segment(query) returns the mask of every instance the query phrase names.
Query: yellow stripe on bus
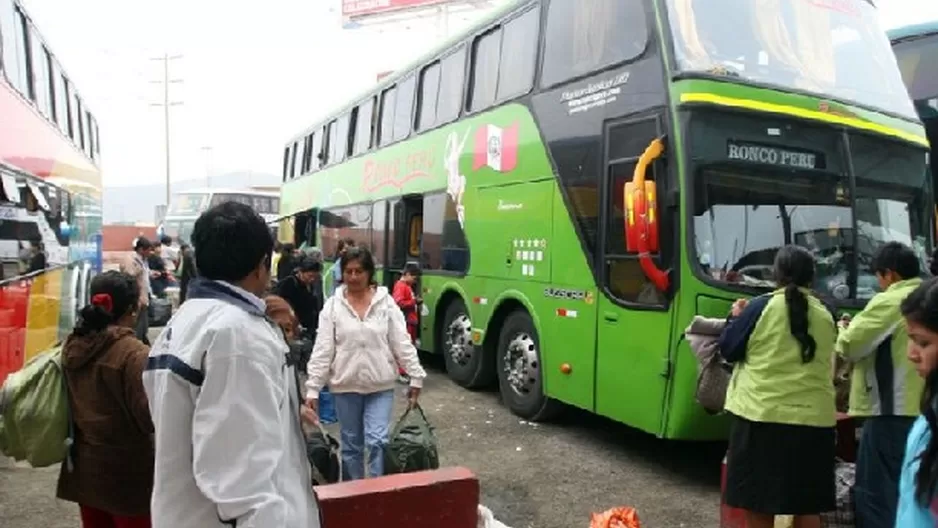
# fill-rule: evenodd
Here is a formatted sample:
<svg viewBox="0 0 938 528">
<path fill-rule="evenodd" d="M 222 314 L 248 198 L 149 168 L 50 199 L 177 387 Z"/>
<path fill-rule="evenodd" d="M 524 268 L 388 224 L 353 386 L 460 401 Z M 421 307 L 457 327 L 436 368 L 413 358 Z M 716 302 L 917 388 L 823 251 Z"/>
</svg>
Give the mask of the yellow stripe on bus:
<svg viewBox="0 0 938 528">
<path fill-rule="evenodd" d="M 892 136 L 929 147 L 929 143 L 926 137 L 887 126 L 874 123 L 857 118 L 843 116 L 785 105 L 747 99 L 741 99 L 722 96 L 710 93 L 683 93 L 681 97 L 681 103 L 707 103 L 725 106 L 750 109 L 765 112 L 779 113 L 809 119 L 833 123 Z"/>
<path fill-rule="evenodd" d="M 62 287 L 65 269 L 59 268 L 49 270 L 35 277 L 30 288 L 27 314 L 24 362 L 27 362 L 36 356 L 52 347 L 58 339 L 59 321 L 62 298 Z"/>
</svg>

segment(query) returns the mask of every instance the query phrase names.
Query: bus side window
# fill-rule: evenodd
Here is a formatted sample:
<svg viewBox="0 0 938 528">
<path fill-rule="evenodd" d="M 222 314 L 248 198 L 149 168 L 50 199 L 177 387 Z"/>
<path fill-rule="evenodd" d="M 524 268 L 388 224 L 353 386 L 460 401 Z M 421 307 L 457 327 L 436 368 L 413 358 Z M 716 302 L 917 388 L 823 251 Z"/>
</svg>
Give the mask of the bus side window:
<svg viewBox="0 0 938 528">
<path fill-rule="evenodd" d="M 392 86 L 384 91 L 381 96 L 380 114 L 379 121 L 377 128 L 378 136 L 377 142 L 379 146 L 384 146 L 390 143 L 393 137 L 394 121 L 395 105 L 396 87 Z"/>
<path fill-rule="evenodd" d="M 310 172 L 318 171 L 324 164 L 322 155 L 323 151 L 323 134 L 324 128 L 318 128 L 312 135 L 312 149 L 310 154 L 311 158 L 310 165 Z"/>
<path fill-rule="evenodd" d="M 293 146 L 291 153 L 290 166 L 289 172 L 290 170 L 290 179 L 295 178 L 297 174 L 296 169 L 296 163 L 297 155 L 299 147 L 299 143 L 294 141 Z"/>
<path fill-rule="evenodd" d="M 334 145 L 337 140 L 337 123 L 335 119 L 329 123 L 326 129 L 326 134 L 323 142 L 323 146 L 322 150 L 323 154 L 323 161 L 322 166 L 324 167 L 336 161 L 334 155 L 335 145 Z"/>
<path fill-rule="evenodd" d="M 459 116 L 462 105 L 462 100 L 464 91 L 465 67 L 467 51 L 465 45 L 461 45 L 456 51 L 443 58 L 441 63 L 442 67 L 440 76 L 439 95 L 437 100 L 435 125 L 445 124 L 454 120 Z"/>
<path fill-rule="evenodd" d="M 416 109 L 416 123 L 415 130 L 422 131 L 433 127 L 437 119 L 437 110 L 440 82 L 441 66 L 439 60 L 425 67 L 421 72 Z"/>
<path fill-rule="evenodd" d="M 399 83 L 396 96 L 393 126 L 393 141 L 397 141 L 402 140 L 408 137 L 413 127 L 413 114 L 416 85 L 416 78 L 412 73 Z"/>
<path fill-rule="evenodd" d="M 502 43 L 498 77 L 497 96 L 497 101 L 504 101 L 526 94 L 533 86 L 537 53 L 538 34 L 540 15 L 540 9 L 533 8 L 504 24 L 504 35 Z"/>
<path fill-rule="evenodd" d="M 502 37 L 502 27 L 497 27 L 478 37 L 473 44 L 470 80 L 470 87 L 468 95 L 468 104 L 467 111 L 476 112 L 492 106 L 495 102 L 497 85 Z"/>
<path fill-rule="evenodd" d="M 331 134 L 330 161 L 336 163 L 342 163 L 346 158 L 348 153 L 349 135 L 349 127 L 350 115 L 347 113 L 339 117 L 333 124 L 331 128 Z"/>
<path fill-rule="evenodd" d="M 371 98 L 359 106 L 356 116 L 354 138 L 352 142 L 354 145 L 353 154 L 357 155 L 368 151 L 372 145 L 373 132 L 375 120 L 374 116 L 375 98 Z"/>
</svg>

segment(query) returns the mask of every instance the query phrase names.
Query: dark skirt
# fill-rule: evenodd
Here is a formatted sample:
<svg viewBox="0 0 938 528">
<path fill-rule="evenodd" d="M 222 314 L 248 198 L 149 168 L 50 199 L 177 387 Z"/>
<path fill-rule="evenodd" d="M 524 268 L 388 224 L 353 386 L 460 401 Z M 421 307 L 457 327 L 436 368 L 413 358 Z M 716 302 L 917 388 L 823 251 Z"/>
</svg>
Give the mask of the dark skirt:
<svg viewBox="0 0 938 528">
<path fill-rule="evenodd" d="M 835 510 L 835 428 L 828 428 L 750 421 L 731 414 L 732 424 L 729 441 L 726 484 L 724 501 L 729 506 L 763 514 L 788 515 L 811 515 Z"/>
</svg>

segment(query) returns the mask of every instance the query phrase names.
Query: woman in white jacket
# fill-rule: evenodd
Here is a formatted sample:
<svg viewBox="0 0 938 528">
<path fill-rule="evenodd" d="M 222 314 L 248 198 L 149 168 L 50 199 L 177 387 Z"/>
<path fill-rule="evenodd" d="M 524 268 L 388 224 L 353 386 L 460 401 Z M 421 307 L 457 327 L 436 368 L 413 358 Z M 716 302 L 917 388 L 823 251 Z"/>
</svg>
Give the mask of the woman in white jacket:
<svg viewBox="0 0 938 528">
<path fill-rule="evenodd" d="M 321 388 L 328 385 L 334 397 L 337 415 L 341 426 L 342 462 L 343 481 L 365 478 L 364 451 L 368 448 L 368 477 L 383 476 L 383 451 L 388 441 L 388 432 L 393 410 L 394 391 L 398 378 L 398 363 L 410 377 L 409 405 L 415 405 L 426 375 L 409 336 L 403 314 L 385 287 L 377 287 L 374 280 L 375 266 L 372 255 L 365 247 L 351 247 L 340 261 L 343 283 L 326 302 L 321 312 L 316 340 L 308 366 L 306 413 L 311 420 L 318 421 L 318 399 Z"/>
</svg>

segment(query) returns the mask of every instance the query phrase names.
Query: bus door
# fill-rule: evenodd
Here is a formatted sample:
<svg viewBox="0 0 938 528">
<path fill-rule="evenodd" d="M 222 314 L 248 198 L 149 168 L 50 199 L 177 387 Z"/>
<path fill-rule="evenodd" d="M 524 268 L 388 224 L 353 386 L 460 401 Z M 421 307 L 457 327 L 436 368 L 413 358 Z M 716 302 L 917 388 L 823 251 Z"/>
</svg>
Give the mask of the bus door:
<svg viewBox="0 0 938 528">
<path fill-rule="evenodd" d="M 406 196 L 392 203 L 391 218 L 392 231 L 393 235 L 389 241 L 388 264 L 384 278 L 384 284 L 391 290 L 395 282 L 399 279 L 406 264 L 410 262 L 421 264 L 423 225 L 423 199 L 419 196 Z"/>
<path fill-rule="evenodd" d="M 600 280 L 597 310 L 596 412 L 654 434 L 660 434 L 663 422 L 669 371 L 669 341 L 671 334 L 671 303 L 668 295 L 660 291 L 646 275 L 642 268 L 637 251 L 627 243 L 625 225 L 626 213 L 625 184 L 632 181 L 641 156 L 651 142 L 663 134 L 659 115 L 644 115 L 606 124 L 604 176 L 602 183 L 603 206 L 601 214 L 598 275 Z M 667 189 L 664 166 L 660 160 L 649 165 L 645 173 L 647 180 L 656 182 L 655 202 Z M 675 243 L 671 237 L 661 235 L 661 249 L 651 252 L 655 264 L 662 269 L 667 269 L 662 255 L 672 254 Z M 664 221 L 660 230 L 661 234 L 677 232 L 675 222 Z"/>
</svg>

